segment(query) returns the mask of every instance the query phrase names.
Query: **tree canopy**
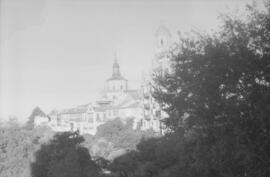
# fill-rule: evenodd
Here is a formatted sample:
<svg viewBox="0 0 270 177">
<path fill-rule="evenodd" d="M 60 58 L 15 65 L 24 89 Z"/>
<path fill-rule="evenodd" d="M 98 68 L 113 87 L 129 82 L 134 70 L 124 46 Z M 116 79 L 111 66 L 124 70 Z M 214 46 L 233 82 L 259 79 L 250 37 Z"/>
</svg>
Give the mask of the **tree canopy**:
<svg viewBox="0 0 270 177">
<path fill-rule="evenodd" d="M 270 156 L 269 151 L 270 143 L 270 44 L 270 2 L 266 1 L 266 11 L 257 10 L 256 4 L 248 5 L 245 18 L 233 17 L 229 15 L 222 15 L 223 25 L 221 30 L 212 35 L 195 32 L 188 36 L 180 36 L 180 41 L 168 55 L 171 62 L 171 69 L 163 74 L 157 73 L 155 77 L 154 91 L 153 95 L 169 116 L 165 121 L 166 126 L 173 131 L 164 137 L 143 141 L 138 145 L 136 150 L 116 159 L 111 165 L 112 171 L 119 176 L 146 176 L 151 177 L 164 176 L 177 177 L 181 176 L 190 177 L 252 177 L 256 176 L 265 177 L 270 176 Z"/>
<path fill-rule="evenodd" d="M 52 131 L 46 127 L 40 127 L 39 129 L 29 130 L 21 127 L 17 124 L 11 124 L 11 125 L 0 127 L 0 177 L 16 177 L 18 176 L 23 177 L 27 177 L 31 176 L 30 164 L 34 158 L 33 154 L 40 146 L 40 144 L 47 142 L 53 135 Z"/>
<path fill-rule="evenodd" d="M 36 160 L 32 163 L 31 167 L 32 171 L 32 176 L 35 177 L 91 177 L 98 176 L 100 173 L 100 169 L 96 163 L 92 159 L 89 153 L 87 148 L 81 146 L 80 144 L 84 141 L 83 137 L 78 134 L 78 132 L 66 132 L 60 133 L 55 135 L 52 140 L 50 140 L 48 144 L 43 144 L 40 149 L 36 153 Z"/>
<path fill-rule="evenodd" d="M 32 112 L 28 119 L 28 121 L 26 123 L 25 128 L 30 129 L 30 130 L 34 129 L 34 125 L 35 117 L 38 116 L 45 117 L 46 115 L 39 107 L 35 107 Z"/>
<path fill-rule="evenodd" d="M 28 165 L 31 161 L 32 177 L 81 177 L 100 176 L 103 169 L 107 168 L 113 172 L 105 176 L 122 177 L 253 177 L 270 177 L 270 118 L 270 0 L 265 3 L 266 11 L 261 11 L 256 8 L 255 4 L 247 6 L 246 18 L 238 18 L 227 15 L 222 15 L 223 25 L 221 30 L 212 35 L 204 34 L 197 32 L 187 36 L 180 36 L 180 41 L 168 55 L 171 62 L 171 67 L 169 71 L 155 76 L 154 97 L 168 114 L 168 118 L 164 121 L 167 128 L 171 130 L 165 136 L 146 139 L 152 133 L 146 132 L 139 132 L 132 129 L 132 123 L 128 121 L 124 123 L 119 119 L 110 121 L 100 126 L 96 137 L 88 136 L 89 141 L 85 144 L 91 146 L 96 143 L 96 149 L 101 150 L 99 154 L 107 156 L 111 151 L 118 150 L 111 163 L 101 158 L 94 162 L 87 149 L 83 145 L 84 138 L 76 132 L 59 133 L 52 138 L 46 136 L 43 129 L 21 129 L 14 124 L 7 129 L 0 126 L 0 176 L 9 177 L 22 176 L 29 177 L 29 171 Z M 38 107 L 33 111 L 29 121 L 30 128 L 33 124 L 33 117 L 42 113 Z M 32 154 L 36 150 L 34 162 Z M 120 151 L 127 148 L 129 151 Z"/>
<path fill-rule="evenodd" d="M 97 156 L 103 157 L 111 160 L 117 156 L 121 155 L 127 151 L 136 149 L 136 145 L 140 142 L 141 139 L 146 138 L 152 137 L 156 136 L 153 131 L 149 130 L 150 131 L 141 131 L 135 130 L 132 128 L 133 124 L 133 120 L 128 118 L 124 120 L 120 119 L 121 118 L 118 118 L 111 120 L 99 126 L 96 135 L 92 137 L 87 137 L 85 142 L 86 146 L 87 147 L 88 147 L 92 155 Z"/>
</svg>

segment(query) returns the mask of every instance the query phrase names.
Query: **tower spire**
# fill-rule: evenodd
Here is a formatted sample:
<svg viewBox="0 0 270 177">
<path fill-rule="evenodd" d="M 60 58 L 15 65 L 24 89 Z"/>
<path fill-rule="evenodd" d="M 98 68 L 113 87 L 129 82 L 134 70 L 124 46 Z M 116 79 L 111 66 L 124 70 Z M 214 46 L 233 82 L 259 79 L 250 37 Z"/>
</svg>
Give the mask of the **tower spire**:
<svg viewBox="0 0 270 177">
<path fill-rule="evenodd" d="M 112 76 L 114 77 L 118 77 L 121 76 L 120 71 L 120 67 L 117 60 L 117 54 L 115 51 L 115 57 L 113 67 L 113 72 Z"/>
<path fill-rule="evenodd" d="M 118 59 L 117 52 L 118 51 L 115 51 L 115 55 L 114 58 L 115 56 L 114 63 L 117 63 L 117 57 Z"/>
</svg>

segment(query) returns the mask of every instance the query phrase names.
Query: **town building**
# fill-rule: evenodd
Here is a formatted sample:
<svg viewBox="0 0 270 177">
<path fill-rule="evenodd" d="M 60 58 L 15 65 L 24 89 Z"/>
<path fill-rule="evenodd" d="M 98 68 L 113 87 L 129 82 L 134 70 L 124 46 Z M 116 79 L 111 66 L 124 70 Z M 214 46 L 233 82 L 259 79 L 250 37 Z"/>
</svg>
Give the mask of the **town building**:
<svg viewBox="0 0 270 177">
<path fill-rule="evenodd" d="M 77 106 L 77 107 L 66 109 L 59 111 L 55 111 L 49 115 L 50 119 L 45 119 L 38 116 L 35 121 L 36 126 L 46 124 L 50 127 L 55 131 L 59 132 L 68 131 L 73 131 L 78 130 L 82 134 L 90 134 L 94 135 L 97 131 L 98 126 L 110 120 L 117 118 L 121 118 L 122 120 L 132 118 L 134 123 L 133 128 L 137 129 L 140 123 L 143 118 L 143 114 L 141 104 L 141 97 L 140 90 L 128 90 L 128 80 L 123 77 L 120 72 L 120 67 L 118 63 L 116 58 L 115 58 L 112 75 L 106 82 L 106 88 L 105 92 L 100 99 L 92 103 Z"/>
<path fill-rule="evenodd" d="M 144 118 L 142 121 L 142 125 L 141 129 L 144 130 L 151 129 L 162 134 L 167 131 L 164 124 L 162 120 L 169 116 L 163 111 L 161 106 L 156 102 L 152 95 L 153 91 L 153 87 L 154 83 L 153 78 L 158 75 L 163 75 L 167 72 L 171 72 L 171 62 L 169 56 L 169 52 L 172 46 L 172 36 L 170 32 L 166 26 L 160 25 L 155 34 L 154 49 L 154 57 L 152 63 L 152 67 L 148 76 L 143 78 L 142 86 L 141 90 L 143 95 L 144 113 Z"/>
<path fill-rule="evenodd" d="M 170 67 L 170 62 L 166 54 L 168 51 L 171 44 L 171 35 L 169 31 L 166 27 L 161 25 L 155 34 L 155 51 L 152 69 L 148 79 L 143 79 L 141 86 L 138 90 L 130 90 L 128 86 L 128 80 L 121 75 L 119 62 L 118 64 L 116 55 L 115 57 L 112 69 L 112 74 L 110 78 L 106 80 L 105 92 L 101 96 L 99 100 L 87 104 L 81 105 L 71 108 L 58 111 L 52 111 L 48 116 L 48 118 L 40 117 L 36 117 L 35 122 L 35 126 L 47 125 L 57 132 L 70 131 L 74 131 L 78 130 L 81 134 L 96 134 L 98 127 L 110 120 L 117 118 L 123 120 L 133 118 L 133 129 L 142 130 L 142 131 L 151 129 L 158 133 L 163 133 L 163 126 L 162 121 L 166 116 L 159 105 L 154 99 L 151 94 L 152 90 L 152 77 L 153 73 L 160 72 L 162 73 L 167 71 Z"/>
</svg>

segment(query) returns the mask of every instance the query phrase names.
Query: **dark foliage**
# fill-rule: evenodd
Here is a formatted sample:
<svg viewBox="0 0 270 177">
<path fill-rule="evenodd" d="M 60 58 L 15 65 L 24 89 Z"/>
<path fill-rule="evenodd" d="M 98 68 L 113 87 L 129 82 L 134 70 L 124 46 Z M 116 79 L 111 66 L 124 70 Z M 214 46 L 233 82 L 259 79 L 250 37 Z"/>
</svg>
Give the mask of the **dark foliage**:
<svg viewBox="0 0 270 177">
<path fill-rule="evenodd" d="M 41 146 L 40 150 L 36 152 L 36 158 L 35 162 L 31 164 L 32 173 L 32 177 L 92 177 L 99 176 L 100 172 L 100 169 L 96 163 L 92 160 L 88 150 L 80 145 L 84 141 L 83 137 L 78 134 L 78 132 L 70 133 L 72 132 L 66 132 L 60 133 L 55 135 L 53 139 L 48 143 Z"/>
<path fill-rule="evenodd" d="M 228 15 L 223 15 L 223 29 L 219 32 L 212 36 L 195 34 L 191 37 L 182 37 L 179 45 L 169 54 L 172 63 L 170 72 L 163 75 L 156 75 L 154 96 L 164 108 L 169 116 L 165 123 L 172 133 L 160 138 L 143 141 L 137 146 L 137 151 L 133 151 L 114 160 L 110 167 L 116 176 L 125 177 L 156 177 L 160 176 L 165 177 L 250 177 L 258 176 L 263 177 L 270 177 L 270 121 L 269 117 L 270 112 L 270 8 L 268 0 L 266 6 L 266 11 L 258 11 L 255 5 L 247 6 L 247 18 L 243 20 L 236 18 L 232 18 Z"/>
<path fill-rule="evenodd" d="M 46 127 L 39 127 L 39 129 L 29 130 L 21 127 L 17 124 L 12 123 L 7 126 L 0 127 L 0 177 L 30 177 L 31 175 L 30 164 L 33 159 L 33 153 L 39 148 L 40 144 L 47 142 L 52 137 L 54 133 L 50 129 Z"/>
<path fill-rule="evenodd" d="M 36 115 L 37 116 L 45 117 L 46 115 L 39 107 L 35 107 L 37 108 L 34 108 L 30 116 L 29 117 L 27 122 L 26 123 L 25 128 L 31 130 L 35 129 L 34 128 L 34 123 Z"/>
</svg>

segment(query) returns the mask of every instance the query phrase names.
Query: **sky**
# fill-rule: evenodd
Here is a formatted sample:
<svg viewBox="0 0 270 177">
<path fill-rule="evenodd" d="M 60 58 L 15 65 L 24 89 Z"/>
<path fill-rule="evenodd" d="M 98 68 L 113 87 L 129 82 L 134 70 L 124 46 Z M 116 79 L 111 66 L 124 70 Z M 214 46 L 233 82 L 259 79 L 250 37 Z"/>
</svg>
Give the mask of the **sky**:
<svg viewBox="0 0 270 177">
<path fill-rule="evenodd" d="M 0 119 L 6 119 L 14 115 L 21 121 L 25 121 L 34 107 L 38 106 L 47 113 L 54 108 L 61 109 L 96 101 L 105 85 L 105 81 L 112 75 L 112 66 L 116 52 L 122 75 L 129 80 L 130 87 L 134 89 L 138 87 L 143 73 L 147 73 L 154 58 L 154 35 L 160 24 L 165 25 L 171 32 L 173 37 L 177 42 L 177 32 L 189 31 L 193 29 L 208 32 L 218 29 L 220 22 L 218 18 L 220 13 L 237 9 L 242 9 L 246 3 L 250 3 L 252 0 L 166 0 L 56 0 L 0 0 Z"/>
</svg>

